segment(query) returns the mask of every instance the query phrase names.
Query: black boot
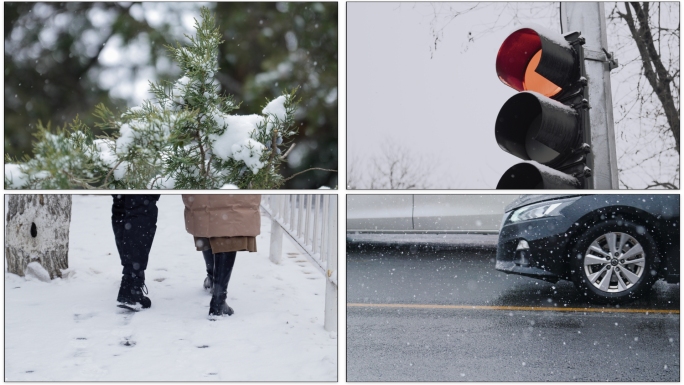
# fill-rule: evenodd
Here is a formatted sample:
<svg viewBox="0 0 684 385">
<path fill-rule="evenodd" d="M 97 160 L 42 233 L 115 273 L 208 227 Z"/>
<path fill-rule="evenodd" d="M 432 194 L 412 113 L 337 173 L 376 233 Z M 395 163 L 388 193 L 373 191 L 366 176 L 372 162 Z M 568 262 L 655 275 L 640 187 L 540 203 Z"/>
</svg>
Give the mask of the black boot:
<svg viewBox="0 0 684 385">
<path fill-rule="evenodd" d="M 207 276 L 204 281 L 204 289 L 212 293 L 213 282 L 214 260 L 214 256 L 211 250 L 206 250 L 202 252 L 203 254 L 206 266 Z"/>
<path fill-rule="evenodd" d="M 209 315 L 212 316 L 232 315 L 234 312 L 232 308 L 228 306 L 226 302 L 227 294 L 227 288 L 235 261 L 236 252 L 230 252 L 226 253 L 218 253 L 214 254 L 214 285 L 212 291 L 212 298 L 210 304 Z"/>
<path fill-rule="evenodd" d="M 144 283 L 144 277 L 140 277 L 127 274 L 123 274 L 121 284 L 118 295 L 117 300 L 120 304 L 119 307 L 121 307 L 136 311 L 140 308 L 151 308 L 151 300 L 143 294 L 147 294 L 147 289 Z"/>
</svg>

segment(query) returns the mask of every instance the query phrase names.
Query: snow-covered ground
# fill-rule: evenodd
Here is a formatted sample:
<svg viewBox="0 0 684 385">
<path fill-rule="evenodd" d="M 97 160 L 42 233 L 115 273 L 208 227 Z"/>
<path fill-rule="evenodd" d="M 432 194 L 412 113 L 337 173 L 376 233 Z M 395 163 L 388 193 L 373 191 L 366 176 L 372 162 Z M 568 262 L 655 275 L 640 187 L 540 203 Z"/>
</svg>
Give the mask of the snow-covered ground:
<svg viewBox="0 0 684 385">
<path fill-rule="evenodd" d="M 184 230 L 183 205 L 179 195 L 163 195 L 158 203 L 159 213 L 157 233 L 153 245 L 145 278 L 153 307 L 131 315 L 116 307 L 121 268 L 110 221 L 112 198 L 108 196 L 74 196 L 70 234 L 68 275 L 48 283 L 5 273 L 5 381 L 337 381 L 337 335 L 323 330 L 325 286 L 324 277 L 287 238 L 284 242 L 282 263 L 278 266 L 268 261 L 270 220 L 264 213 L 262 220 L 261 234 L 257 239 L 259 253 L 239 252 L 228 291 L 228 302 L 236 313 L 212 323 L 207 317 L 210 295 L 201 288 L 206 275 L 202 255 L 195 250 L 192 237 Z"/>
</svg>

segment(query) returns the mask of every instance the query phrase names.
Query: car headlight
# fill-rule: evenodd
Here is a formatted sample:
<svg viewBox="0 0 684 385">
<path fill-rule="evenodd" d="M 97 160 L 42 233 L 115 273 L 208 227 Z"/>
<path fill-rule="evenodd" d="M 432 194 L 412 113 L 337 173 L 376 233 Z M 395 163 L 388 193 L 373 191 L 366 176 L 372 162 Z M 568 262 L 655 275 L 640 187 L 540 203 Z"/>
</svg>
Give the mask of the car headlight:
<svg viewBox="0 0 684 385">
<path fill-rule="evenodd" d="M 514 211 L 510 217 L 510 222 L 514 223 L 529 220 L 547 217 L 559 216 L 562 209 L 573 203 L 581 197 L 573 197 L 575 198 L 550 201 L 534 204 L 520 208 Z"/>
</svg>

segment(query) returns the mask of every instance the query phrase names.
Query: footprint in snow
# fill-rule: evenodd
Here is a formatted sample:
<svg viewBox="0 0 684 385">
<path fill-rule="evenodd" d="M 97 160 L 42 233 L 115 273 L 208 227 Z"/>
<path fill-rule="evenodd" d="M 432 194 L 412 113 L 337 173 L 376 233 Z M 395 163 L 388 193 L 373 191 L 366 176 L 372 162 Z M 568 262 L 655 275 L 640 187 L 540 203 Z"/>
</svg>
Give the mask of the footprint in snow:
<svg viewBox="0 0 684 385">
<path fill-rule="evenodd" d="M 93 318 L 93 317 L 98 314 L 94 312 L 90 313 L 75 313 L 73 316 L 74 321 L 77 322 L 78 322 Z"/>
<path fill-rule="evenodd" d="M 69 346 L 78 352 L 88 348 L 90 345 L 90 343 L 87 338 L 88 337 L 78 336 L 73 338 L 73 339 L 69 341 Z"/>
<path fill-rule="evenodd" d="M 130 323 L 135 312 L 124 308 L 118 308 L 117 314 L 122 316 L 122 319 L 121 324 L 126 327 Z"/>
</svg>

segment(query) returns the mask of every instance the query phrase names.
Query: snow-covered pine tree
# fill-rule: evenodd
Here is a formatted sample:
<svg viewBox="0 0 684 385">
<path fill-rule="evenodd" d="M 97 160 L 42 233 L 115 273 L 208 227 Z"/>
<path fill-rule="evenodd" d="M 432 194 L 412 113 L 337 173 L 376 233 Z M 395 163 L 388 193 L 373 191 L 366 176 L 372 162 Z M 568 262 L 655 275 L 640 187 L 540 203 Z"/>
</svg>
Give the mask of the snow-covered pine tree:
<svg viewBox="0 0 684 385">
<path fill-rule="evenodd" d="M 206 8 L 201 8 L 201 22 L 195 21 L 196 36 L 188 36 L 189 46 L 168 47 L 171 56 L 179 64 L 183 76 L 175 82 L 150 83 L 150 91 L 155 97 L 117 116 L 103 105 L 97 106 L 94 114 L 102 121 L 95 124 L 109 134 L 95 139 L 91 130 L 76 117 L 73 122 L 53 132 L 39 123 L 35 141 L 33 158 L 26 157 L 22 163 L 6 159 L 5 188 L 69 189 L 78 188 L 155 189 L 160 188 L 193 189 L 212 189 L 224 187 L 267 189 L 277 188 L 284 182 L 278 168 L 283 160 L 281 151 L 290 145 L 296 105 L 295 91 L 287 92 L 264 105 L 261 115 L 231 115 L 239 107 L 231 97 L 219 94 L 219 83 L 213 79 L 218 69 L 218 46 L 222 43 L 221 34 L 210 11 Z"/>
</svg>

